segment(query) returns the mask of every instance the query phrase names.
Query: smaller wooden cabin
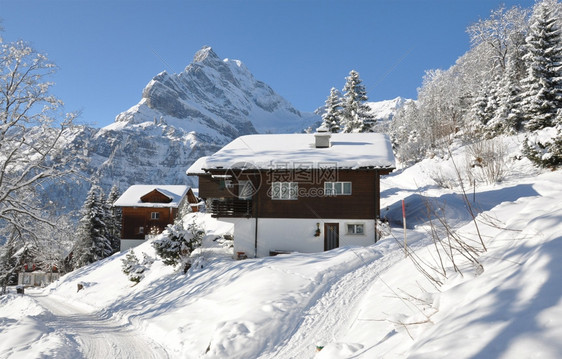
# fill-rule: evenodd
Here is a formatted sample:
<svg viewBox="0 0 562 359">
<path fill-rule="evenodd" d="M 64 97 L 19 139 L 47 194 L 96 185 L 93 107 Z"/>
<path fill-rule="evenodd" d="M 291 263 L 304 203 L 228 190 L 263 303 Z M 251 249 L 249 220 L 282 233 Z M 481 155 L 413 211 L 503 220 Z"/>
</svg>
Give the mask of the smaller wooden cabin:
<svg viewBox="0 0 562 359">
<path fill-rule="evenodd" d="M 192 211 L 198 211 L 198 199 L 190 187 L 183 185 L 133 185 L 126 190 L 117 200 L 113 206 L 122 209 L 121 251 L 127 250 L 142 243 L 152 235 L 159 234 L 165 229 L 168 224 L 172 224 L 180 211 L 185 208 L 190 207 Z"/>
</svg>

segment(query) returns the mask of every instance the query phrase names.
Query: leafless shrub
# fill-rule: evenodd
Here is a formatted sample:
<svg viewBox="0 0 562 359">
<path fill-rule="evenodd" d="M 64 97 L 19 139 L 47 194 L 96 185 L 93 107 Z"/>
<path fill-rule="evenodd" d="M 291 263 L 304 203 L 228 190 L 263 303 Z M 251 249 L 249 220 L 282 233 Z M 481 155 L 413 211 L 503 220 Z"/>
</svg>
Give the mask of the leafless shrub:
<svg viewBox="0 0 562 359">
<path fill-rule="evenodd" d="M 458 186 L 458 184 L 455 179 L 448 175 L 443 172 L 443 170 L 439 169 L 439 170 L 430 172 L 429 174 L 430 178 L 441 188 L 452 189 Z"/>
<path fill-rule="evenodd" d="M 493 138 L 471 143 L 473 144 L 467 146 L 467 172 L 471 179 L 489 184 L 500 182 L 506 175 L 508 170 L 507 161 L 507 147 L 499 138 Z"/>
<path fill-rule="evenodd" d="M 405 250 L 408 256 L 418 271 L 437 287 L 441 286 L 451 270 L 462 275 L 463 275 L 459 262 L 469 263 L 474 270 L 476 275 L 480 275 L 484 269 L 478 258 L 483 253 L 487 251 L 485 243 L 479 228 L 479 224 L 476 218 L 477 212 L 468 198 L 460 171 L 454 160 L 452 155 L 449 150 L 450 158 L 453 164 L 454 171 L 463 201 L 473 223 L 476 231 L 476 240 L 472 237 L 465 237 L 455 230 L 446 217 L 446 208 L 437 207 L 429 201 L 425 202 L 426 210 L 428 221 L 428 233 L 433 243 L 433 249 L 431 252 L 433 263 L 423 259 L 419 256 L 410 248 L 406 247 Z"/>
</svg>

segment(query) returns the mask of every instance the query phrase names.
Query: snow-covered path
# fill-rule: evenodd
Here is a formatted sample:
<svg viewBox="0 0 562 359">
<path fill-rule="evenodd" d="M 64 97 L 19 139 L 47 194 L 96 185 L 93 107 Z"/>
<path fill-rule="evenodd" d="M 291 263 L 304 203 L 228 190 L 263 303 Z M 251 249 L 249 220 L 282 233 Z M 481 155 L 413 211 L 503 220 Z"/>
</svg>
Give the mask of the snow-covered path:
<svg viewBox="0 0 562 359">
<path fill-rule="evenodd" d="M 402 252 L 397 251 L 393 253 L 380 256 L 357 269 L 346 274 L 330 285 L 324 287 L 324 291 L 316 294 L 317 300 L 312 302 L 311 306 L 304 311 L 302 319 L 285 343 L 275 348 L 273 352 L 265 353 L 258 358 L 263 359 L 286 358 L 313 358 L 315 354 L 315 346 L 336 341 L 340 333 L 348 330 L 357 316 L 358 305 L 377 278 L 395 263 L 403 259 Z"/>
<path fill-rule="evenodd" d="M 45 316 L 45 325 L 66 338 L 67 345 L 75 348 L 65 348 L 61 357 L 75 358 L 79 355 L 84 358 L 129 358 L 133 359 L 144 358 L 169 358 L 165 349 L 148 338 L 129 324 L 119 323 L 111 318 L 103 318 L 95 313 L 90 313 L 77 306 L 59 300 L 55 297 L 41 294 L 36 294 L 32 297 L 44 308 L 50 313 Z"/>
</svg>

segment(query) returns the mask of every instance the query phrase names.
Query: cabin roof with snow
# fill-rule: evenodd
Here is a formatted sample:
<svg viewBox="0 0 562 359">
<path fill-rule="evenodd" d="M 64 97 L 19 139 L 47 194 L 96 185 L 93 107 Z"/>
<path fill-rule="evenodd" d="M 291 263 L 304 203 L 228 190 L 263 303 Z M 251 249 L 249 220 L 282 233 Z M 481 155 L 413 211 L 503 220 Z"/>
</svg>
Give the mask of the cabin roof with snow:
<svg viewBox="0 0 562 359">
<path fill-rule="evenodd" d="M 190 186 L 180 185 L 132 185 L 120 196 L 114 204 L 114 206 L 123 207 L 148 207 L 155 208 L 160 207 L 173 208 L 177 208 L 182 200 L 188 193 L 190 190 Z"/>
<path fill-rule="evenodd" d="M 231 142 L 213 155 L 198 159 L 187 171 L 188 175 L 204 174 L 206 169 L 265 169 L 282 168 L 285 164 L 309 162 L 313 167 L 359 169 L 363 168 L 380 169 L 395 169 L 395 161 L 390 141 L 387 135 L 379 133 L 327 133 L 321 135 L 330 137 L 329 147 L 320 148 L 315 145 L 315 134 L 264 134 L 241 136 Z"/>
</svg>

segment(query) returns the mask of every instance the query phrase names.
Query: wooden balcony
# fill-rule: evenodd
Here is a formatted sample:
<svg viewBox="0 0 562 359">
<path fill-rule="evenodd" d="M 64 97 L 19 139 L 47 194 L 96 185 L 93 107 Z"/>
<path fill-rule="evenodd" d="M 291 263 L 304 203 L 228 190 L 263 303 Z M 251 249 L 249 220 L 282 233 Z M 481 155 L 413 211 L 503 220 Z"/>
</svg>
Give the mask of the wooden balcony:
<svg viewBox="0 0 562 359">
<path fill-rule="evenodd" d="M 236 198 L 226 198 L 224 199 L 216 199 L 211 201 L 211 208 L 212 217 L 218 218 L 221 217 L 246 217 L 248 218 L 252 216 L 252 200 L 244 200 Z"/>
</svg>

